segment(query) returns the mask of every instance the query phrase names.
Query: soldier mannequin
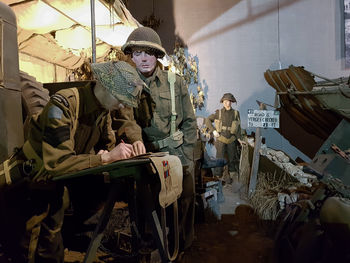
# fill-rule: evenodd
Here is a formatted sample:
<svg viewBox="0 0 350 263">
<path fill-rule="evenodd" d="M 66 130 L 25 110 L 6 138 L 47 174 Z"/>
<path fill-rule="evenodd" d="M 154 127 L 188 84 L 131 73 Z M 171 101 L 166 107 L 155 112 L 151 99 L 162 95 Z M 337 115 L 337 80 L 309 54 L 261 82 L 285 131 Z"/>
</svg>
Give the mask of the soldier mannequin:
<svg viewBox="0 0 350 263">
<path fill-rule="evenodd" d="M 231 105 L 237 101 L 231 93 L 225 93 L 220 101 L 224 107 L 208 117 L 205 121 L 206 126 L 216 139 L 215 145 L 217 152 L 216 158 L 225 158 L 225 154 L 227 154 L 229 174 L 230 178 L 229 177 L 228 183 L 234 182 L 235 184 L 238 182 L 239 162 L 240 155 L 239 154 L 238 147 L 241 137 L 241 129 L 240 116 L 237 110 L 232 109 Z M 215 170 L 215 176 L 221 177 L 223 173 L 223 168 L 218 166 Z M 212 125 L 213 121 L 215 124 L 215 129 Z M 239 189 L 234 189 L 235 192 Z"/>
<path fill-rule="evenodd" d="M 24 200 L 17 201 L 32 215 L 26 223 L 26 237 L 16 237 L 12 245 L 16 245 L 20 251 L 14 252 L 14 262 L 53 262 L 62 263 L 64 259 L 63 246 L 61 231 L 66 203 L 67 193 L 61 184 L 52 182 L 50 178 L 64 174 L 109 163 L 135 155 L 133 145 L 124 143 L 119 144 L 115 147 L 115 135 L 112 129 L 110 111 L 125 107 L 125 104 L 136 108 L 143 83 L 135 69 L 125 62 L 109 62 L 98 64 L 92 64 L 92 70 L 96 79 L 96 84 L 90 83 L 84 87 L 61 90 L 51 97 L 48 103 L 39 115 L 33 117 L 30 124 L 28 139 L 22 148 L 0 166 L 0 184 L 5 185 L 0 193 L 3 199 L 3 193 L 14 186 L 20 185 L 25 181 L 32 185 L 29 196 Z M 6 214 L 6 199 L 5 205 L 1 202 L 0 207 L 5 210 L 0 213 Z M 21 216 L 29 216 L 18 210 L 17 214 Z M 87 186 L 82 179 L 80 188 Z M 95 189 L 97 185 L 89 186 Z M 96 192 L 92 191 L 91 196 Z M 24 176 L 27 180 L 22 180 Z"/>
<path fill-rule="evenodd" d="M 192 243 L 194 236 L 194 204 L 195 199 L 193 161 L 193 148 L 196 141 L 196 121 L 187 88 L 181 76 L 173 76 L 175 80 L 174 87 L 174 97 L 171 96 L 171 85 L 168 81 L 168 71 L 162 71 L 157 65 L 157 58 L 162 58 L 166 52 L 162 46 L 161 41 L 158 35 L 153 29 L 146 27 L 141 27 L 134 30 L 130 35 L 122 48 L 125 54 L 129 54 L 136 65 L 137 70 L 140 76 L 149 88 L 145 88 L 142 93 L 139 108 L 135 110 L 135 119 L 142 129 L 143 138 L 147 151 L 161 151 L 168 152 L 179 157 L 183 166 L 183 190 L 180 200 L 179 208 L 180 240 L 180 251 L 188 248 Z M 174 105 L 176 113 L 172 112 L 172 105 Z"/>
</svg>

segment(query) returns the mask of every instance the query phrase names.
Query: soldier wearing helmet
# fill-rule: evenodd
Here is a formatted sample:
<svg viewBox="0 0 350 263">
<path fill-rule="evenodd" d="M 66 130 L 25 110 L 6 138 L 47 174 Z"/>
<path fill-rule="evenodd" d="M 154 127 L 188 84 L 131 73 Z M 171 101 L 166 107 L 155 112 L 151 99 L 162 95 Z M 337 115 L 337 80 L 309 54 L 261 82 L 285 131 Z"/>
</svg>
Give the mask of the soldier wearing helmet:
<svg viewBox="0 0 350 263">
<path fill-rule="evenodd" d="M 240 156 L 238 147 L 239 145 L 239 141 L 241 138 L 241 130 L 240 115 L 238 111 L 232 108 L 232 103 L 236 103 L 235 97 L 230 93 L 225 93 L 222 97 L 220 101 L 223 105 L 222 109 L 218 110 L 213 114 L 206 118 L 205 122 L 206 126 L 216 139 L 215 144 L 217 152 L 217 158 L 226 158 L 224 154 L 227 154 L 229 175 L 231 177 L 227 179 L 228 184 L 234 182 L 234 188 L 237 186 L 238 179 L 239 163 Z M 222 178 L 223 171 L 223 167 L 216 167 L 215 170 L 215 175 Z M 214 127 L 212 124 L 214 121 Z M 234 189 L 236 191 L 239 189 Z"/>
<path fill-rule="evenodd" d="M 13 262 L 63 262 L 64 256 L 64 250 L 61 233 L 67 194 L 62 185 L 49 180 L 64 174 L 98 166 L 134 156 L 132 144 L 121 143 L 115 146 L 116 138 L 111 126 L 110 110 L 116 110 L 127 106 L 136 107 L 138 104 L 143 82 L 134 68 L 125 62 L 118 61 L 96 64 L 92 64 L 92 70 L 97 82 L 91 82 L 83 87 L 64 89 L 51 96 L 50 100 L 39 115 L 33 117 L 30 124 L 28 138 L 21 149 L 18 149 L 14 155 L 0 165 L 0 187 L 2 194 L 9 192 L 15 186 L 22 187 L 28 180 L 34 187 L 20 193 L 24 200 L 18 200 L 24 211 L 15 211 L 16 216 L 27 219 L 26 226 L 26 233 L 20 233 L 22 225 L 13 231 L 7 243 L 11 251 L 15 250 Z M 76 196 L 83 202 L 83 206 L 73 206 L 81 211 L 81 220 L 86 219 L 93 214 L 96 205 L 101 205 L 95 200 L 102 201 L 100 195 L 106 192 L 103 176 L 78 178 L 77 187 L 70 189 L 70 198 L 73 204 Z M 6 208 L 11 212 L 15 209 L 8 209 L 7 203 L 3 204 L 1 198 L 0 207 L 5 209 L 4 213 L 9 217 Z M 14 201 L 9 198 L 8 202 Z"/>
<path fill-rule="evenodd" d="M 157 59 L 162 57 L 167 53 L 163 47 L 159 36 L 153 29 L 146 27 L 141 27 L 136 29 L 131 33 L 126 43 L 121 47 L 125 54 L 129 54 L 132 60 L 136 65 L 137 70 L 142 80 L 146 83 L 148 88 L 144 88 L 139 107 L 135 111 L 135 118 L 137 122 L 142 128 L 143 134 L 143 138 L 147 151 L 163 151 L 179 157 L 183 166 L 183 190 L 180 200 L 180 248 L 184 250 L 191 245 L 194 237 L 194 202 L 195 198 L 193 164 L 193 148 L 196 141 L 196 122 L 187 87 L 182 77 L 162 70 L 157 65 Z"/>
</svg>

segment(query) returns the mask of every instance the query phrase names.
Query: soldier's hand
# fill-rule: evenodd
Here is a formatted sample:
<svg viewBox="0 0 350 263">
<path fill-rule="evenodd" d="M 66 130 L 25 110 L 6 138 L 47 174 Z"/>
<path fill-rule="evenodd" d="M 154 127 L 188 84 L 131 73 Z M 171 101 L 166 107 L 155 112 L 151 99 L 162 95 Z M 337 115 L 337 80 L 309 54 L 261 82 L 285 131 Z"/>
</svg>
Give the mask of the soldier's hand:
<svg viewBox="0 0 350 263">
<path fill-rule="evenodd" d="M 239 142 L 241 146 L 246 145 L 248 144 L 244 141 L 240 139 L 238 139 Z"/>
<path fill-rule="evenodd" d="M 96 154 L 99 154 L 108 153 L 108 150 L 98 150 L 100 151 Z"/>
<path fill-rule="evenodd" d="M 104 153 L 101 156 L 103 164 L 104 163 L 110 163 L 119 160 L 129 158 L 135 156 L 134 149 L 133 151 L 133 147 L 131 144 L 121 143 L 120 143 L 112 150 L 110 152 Z"/>
<path fill-rule="evenodd" d="M 220 136 L 220 135 L 215 129 L 213 132 L 214 137 L 216 137 L 216 138 Z"/>
<path fill-rule="evenodd" d="M 145 154 L 146 152 L 145 146 L 144 146 L 143 142 L 139 141 L 136 141 L 132 144 L 135 155 Z"/>
</svg>

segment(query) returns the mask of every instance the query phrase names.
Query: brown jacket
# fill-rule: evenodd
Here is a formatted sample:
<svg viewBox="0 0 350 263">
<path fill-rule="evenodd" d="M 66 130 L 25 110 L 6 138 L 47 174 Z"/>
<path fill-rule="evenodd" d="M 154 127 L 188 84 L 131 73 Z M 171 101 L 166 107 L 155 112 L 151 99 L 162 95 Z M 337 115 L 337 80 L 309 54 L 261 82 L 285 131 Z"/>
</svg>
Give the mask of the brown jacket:
<svg viewBox="0 0 350 263">
<path fill-rule="evenodd" d="M 35 151 L 43 160 L 44 166 L 50 177 L 58 176 L 63 174 L 101 165 L 102 163 L 100 155 L 96 155 L 96 152 L 101 149 L 110 150 L 114 147 L 115 141 L 115 136 L 111 126 L 111 120 L 110 113 L 101 107 L 98 102 L 93 93 L 92 83 L 86 86 L 78 89 L 79 95 L 79 112 L 77 117 L 76 113 L 77 99 L 71 89 L 62 90 L 51 96 L 50 100 L 43 110 L 40 115 L 32 119 L 28 136 L 29 141 Z M 76 130 L 73 129 L 74 125 L 76 125 Z"/>
</svg>

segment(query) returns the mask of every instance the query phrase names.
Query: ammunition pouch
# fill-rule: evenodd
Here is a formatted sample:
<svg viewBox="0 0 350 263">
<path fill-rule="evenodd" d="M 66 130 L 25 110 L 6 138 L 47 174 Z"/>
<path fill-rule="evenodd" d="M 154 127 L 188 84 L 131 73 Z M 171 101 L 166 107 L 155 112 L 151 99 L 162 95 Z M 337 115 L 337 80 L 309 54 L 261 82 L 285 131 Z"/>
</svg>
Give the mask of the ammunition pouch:
<svg viewBox="0 0 350 263">
<path fill-rule="evenodd" d="M 216 131 L 220 133 L 222 130 L 222 121 L 219 119 L 215 119 L 214 121 L 215 129 L 218 130 Z"/>
<path fill-rule="evenodd" d="M 183 144 L 183 132 L 179 130 L 177 131 L 171 135 L 161 140 L 156 141 L 152 142 L 152 146 L 153 145 L 155 149 L 162 149 L 168 147 L 173 148 L 177 148 Z"/>
</svg>

